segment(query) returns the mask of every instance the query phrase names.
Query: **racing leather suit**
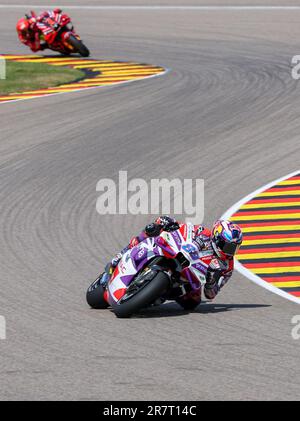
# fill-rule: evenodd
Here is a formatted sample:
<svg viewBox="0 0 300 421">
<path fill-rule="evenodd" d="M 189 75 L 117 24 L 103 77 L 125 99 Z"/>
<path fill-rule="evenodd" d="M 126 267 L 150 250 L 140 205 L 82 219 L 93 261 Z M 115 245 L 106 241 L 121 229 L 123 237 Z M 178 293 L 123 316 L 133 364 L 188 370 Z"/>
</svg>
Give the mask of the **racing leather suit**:
<svg viewBox="0 0 300 421">
<path fill-rule="evenodd" d="M 30 31 L 25 37 L 21 32 L 18 32 L 18 36 L 20 41 L 27 46 L 34 52 L 40 51 L 45 49 L 52 42 L 55 37 L 55 30 L 47 23 L 47 19 L 51 19 L 55 20 L 56 15 L 62 11 L 60 9 L 56 9 L 53 11 L 45 11 L 35 18 L 36 17 L 29 17 Z M 45 41 L 41 43 L 41 35 Z"/>
<path fill-rule="evenodd" d="M 31 28 L 26 35 L 26 37 L 23 33 L 19 32 L 18 33 L 18 37 L 21 43 L 22 43 L 27 46 L 34 52 L 36 52 L 44 49 L 46 45 L 42 44 L 41 44 L 39 31 L 37 30 L 36 29 L 36 24 L 34 23 L 35 24 L 31 24 Z"/>
</svg>

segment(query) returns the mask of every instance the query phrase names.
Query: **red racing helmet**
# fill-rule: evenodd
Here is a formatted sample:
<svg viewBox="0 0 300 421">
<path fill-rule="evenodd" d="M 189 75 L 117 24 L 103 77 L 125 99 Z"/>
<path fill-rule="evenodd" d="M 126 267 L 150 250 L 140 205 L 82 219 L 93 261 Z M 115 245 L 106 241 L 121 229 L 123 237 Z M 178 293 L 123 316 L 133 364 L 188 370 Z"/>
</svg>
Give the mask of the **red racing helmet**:
<svg viewBox="0 0 300 421">
<path fill-rule="evenodd" d="M 21 35 L 26 38 L 29 34 L 30 30 L 30 24 L 27 18 L 21 18 L 17 23 L 16 28 L 17 32 Z"/>
</svg>

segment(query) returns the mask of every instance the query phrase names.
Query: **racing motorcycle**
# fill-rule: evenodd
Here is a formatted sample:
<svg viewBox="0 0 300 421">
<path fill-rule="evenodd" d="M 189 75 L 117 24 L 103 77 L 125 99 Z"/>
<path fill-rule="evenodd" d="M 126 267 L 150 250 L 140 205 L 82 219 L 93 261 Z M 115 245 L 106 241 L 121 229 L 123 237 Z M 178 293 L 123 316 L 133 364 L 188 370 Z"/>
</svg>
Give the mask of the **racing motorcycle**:
<svg viewBox="0 0 300 421">
<path fill-rule="evenodd" d="M 170 232 L 163 231 L 158 237 L 147 238 L 126 252 L 115 269 L 106 287 L 102 286 L 100 282 L 102 275 L 97 278 L 87 290 L 86 299 L 90 306 L 97 309 L 111 307 L 117 317 L 124 318 L 129 317 L 147 306 L 160 304 L 167 300 L 176 300 L 185 308 L 184 301 L 179 301 L 180 297 L 191 291 L 199 290 L 199 281 L 202 286 L 206 283 L 206 275 L 208 267 L 213 257 L 212 251 L 207 250 L 201 251 L 193 242 L 193 226 L 190 222 L 182 225 L 178 230 Z"/>
<path fill-rule="evenodd" d="M 64 55 L 68 55 L 72 53 L 79 53 L 82 57 L 87 57 L 91 54 L 88 49 L 84 44 L 79 36 L 75 31 L 70 17 L 66 14 L 59 10 L 58 12 L 52 14 L 52 16 L 44 19 L 43 23 L 50 27 L 53 31 L 50 41 L 47 39 L 47 47 L 52 50 L 60 53 Z M 44 34 L 40 34 L 40 39 L 45 42 Z M 36 17 L 35 11 L 31 11 L 32 17 Z"/>
</svg>

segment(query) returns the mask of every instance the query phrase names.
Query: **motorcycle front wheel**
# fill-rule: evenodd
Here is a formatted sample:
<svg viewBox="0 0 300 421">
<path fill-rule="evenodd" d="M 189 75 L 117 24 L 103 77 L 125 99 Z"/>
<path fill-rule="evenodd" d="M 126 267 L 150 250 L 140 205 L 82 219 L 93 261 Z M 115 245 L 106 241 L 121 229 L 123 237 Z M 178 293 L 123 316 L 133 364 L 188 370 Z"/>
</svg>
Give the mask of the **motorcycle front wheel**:
<svg viewBox="0 0 300 421">
<path fill-rule="evenodd" d="M 133 314 L 155 302 L 158 299 L 167 291 L 170 286 L 170 281 L 169 277 L 165 273 L 160 271 L 149 283 L 144 286 L 133 295 L 126 299 L 126 294 L 119 302 L 112 305 L 112 308 L 115 314 L 119 318 L 130 318 Z"/>
</svg>

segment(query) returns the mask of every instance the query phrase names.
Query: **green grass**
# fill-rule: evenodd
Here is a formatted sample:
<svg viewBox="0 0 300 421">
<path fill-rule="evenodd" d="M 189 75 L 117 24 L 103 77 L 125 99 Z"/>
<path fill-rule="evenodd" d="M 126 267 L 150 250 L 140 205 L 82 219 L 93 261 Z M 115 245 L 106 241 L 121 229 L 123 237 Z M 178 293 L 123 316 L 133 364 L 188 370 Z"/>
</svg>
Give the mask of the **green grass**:
<svg viewBox="0 0 300 421">
<path fill-rule="evenodd" d="M 83 76 L 83 72 L 79 70 L 66 67 L 54 66 L 42 63 L 29 63 L 6 61 L 6 80 L 0 80 L 0 95 L 5 95 L 11 93 L 20 93 L 24 91 L 28 91 L 53 87 L 71 82 Z"/>
</svg>

